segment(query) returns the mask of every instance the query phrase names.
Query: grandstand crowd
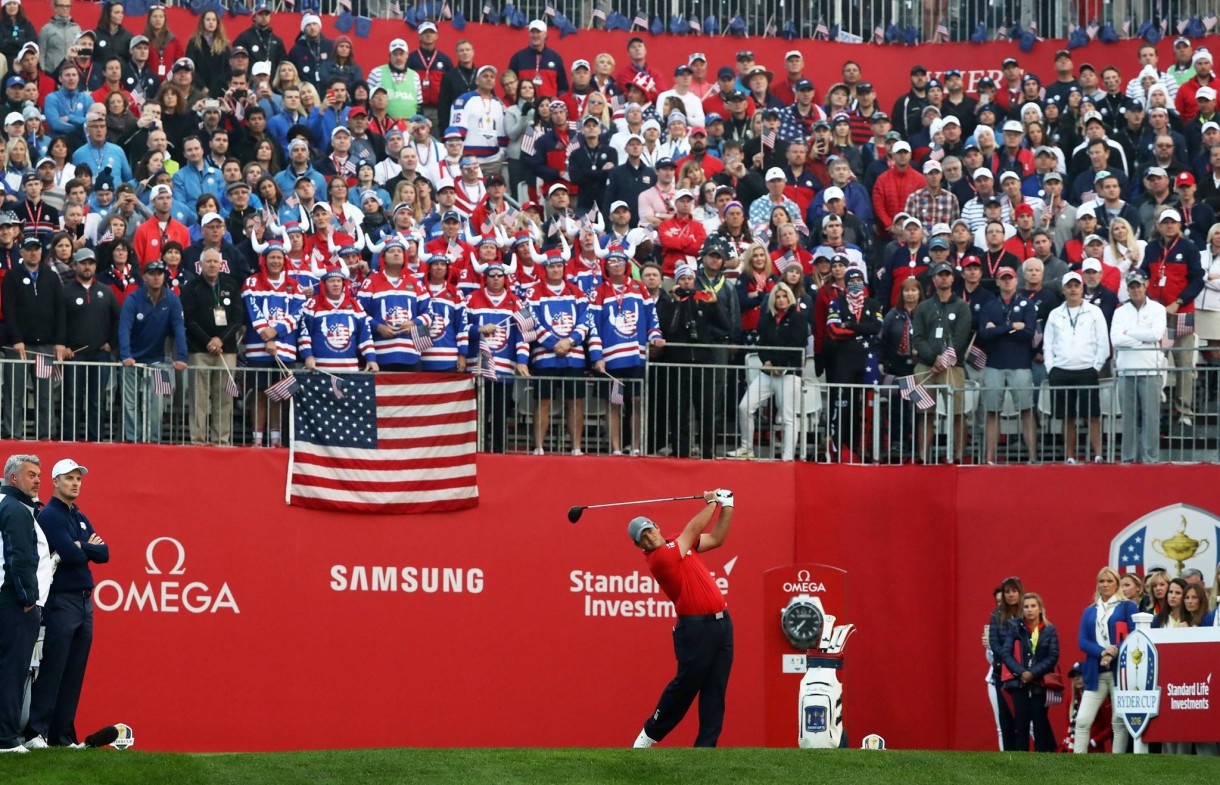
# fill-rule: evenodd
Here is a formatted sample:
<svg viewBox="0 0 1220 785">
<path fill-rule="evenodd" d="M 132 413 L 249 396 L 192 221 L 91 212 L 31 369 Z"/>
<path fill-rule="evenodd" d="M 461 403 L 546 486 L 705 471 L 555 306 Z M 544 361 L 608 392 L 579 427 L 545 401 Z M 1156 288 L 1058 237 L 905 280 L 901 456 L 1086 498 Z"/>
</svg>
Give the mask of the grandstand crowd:
<svg viewBox="0 0 1220 785">
<path fill-rule="evenodd" d="M 615 453 L 640 452 L 639 401 L 647 383 L 671 415 L 652 437 L 678 455 L 703 454 L 755 455 L 754 414 L 772 398 L 784 431 L 781 458 L 797 458 L 796 410 L 803 383 L 817 376 L 832 387 L 826 457 L 850 461 L 861 449 L 856 386 L 909 379 L 898 407 L 918 406 L 923 384 L 961 391 L 968 376 L 982 384 L 989 460 L 995 460 L 995 418 L 1007 404 L 1021 416 L 1027 459 L 1035 460 L 1033 401 L 1042 383 L 1066 389 L 1053 403 L 1064 422 L 1097 420 L 1099 380 L 1117 376 L 1124 414 L 1123 460 L 1156 461 L 1164 393 L 1178 428 L 1193 427 L 1199 343 L 1220 341 L 1220 131 L 1211 54 L 1183 36 L 1164 65 L 1150 44 L 1134 63 L 1076 63 L 1067 49 L 1056 53 L 1053 74 L 1033 74 L 1010 56 L 998 82 L 911 66 L 908 92 L 879 97 L 859 63 L 813 69 L 796 43 L 779 63 L 762 63 L 748 50 L 717 64 L 696 50 L 671 73 L 650 66 L 646 39 L 569 63 L 548 44 L 548 24 L 537 19 L 501 52 L 478 52 L 425 20 L 380 51 L 358 51 L 352 38 L 324 36 L 319 16 L 303 12 L 295 41 L 278 37 L 265 2 L 229 19 L 204 9 L 192 30 L 170 30 L 164 6 L 151 5 L 141 27 L 120 5 L 53 0 L 52 20 L 36 32 L 18 0 L 0 3 L 0 54 L 4 59 L 0 264 L 6 385 L 0 436 L 34 435 L 97 439 L 106 409 L 122 407 L 122 439 L 158 440 L 138 426 L 145 410 L 161 414 L 158 368 L 207 369 L 192 378 L 192 442 L 229 444 L 233 401 L 223 388 L 235 372 L 254 394 L 254 445 L 280 445 L 280 407 L 264 390 L 295 368 L 323 371 L 455 371 L 480 373 L 491 390 L 515 376 L 539 376 L 538 407 L 565 398 L 577 454 L 583 377 L 605 380 Z M 511 397 L 501 391 L 484 406 L 493 449 L 501 449 Z M 692 367 L 685 382 L 667 384 L 644 370 L 650 361 Z M 1067 460 L 1101 459 L 1099 438 L 1078 456 L 1073 437 Z M 895 438 L 929 440 L 925 429 L 890 429 Z M 108 371 L 81 363 L 121 363 L 117 384 Z"/>
</svg>

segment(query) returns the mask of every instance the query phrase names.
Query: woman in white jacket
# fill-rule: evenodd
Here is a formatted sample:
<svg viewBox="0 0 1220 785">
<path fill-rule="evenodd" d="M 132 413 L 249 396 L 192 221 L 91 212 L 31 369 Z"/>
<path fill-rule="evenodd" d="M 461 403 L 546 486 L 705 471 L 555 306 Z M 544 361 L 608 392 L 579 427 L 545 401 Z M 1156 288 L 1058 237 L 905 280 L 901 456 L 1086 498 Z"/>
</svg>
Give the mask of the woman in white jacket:
<svg viewBox="0 0 1220 785">
<path fill-rule="evenodd" d="M 1200 252 L 1201 264 L 1205 272 L 1204 279 L 1204 286 L 1195 300 L 1195 329 L 1199 339 L 1207 344 L 1220 343 L 1220 224 L 1215 224 L 1208 232 L 1206 245 Z"/>
<path fill-rule="evenodd" d="M 1109 266 L 1118 268 L 1120 275 L 1120 281 L 1125 281 L 1130 271 L 1139 269 L 1143 261 L 1146 242 L 1137 238 L 1129 222 L 1121 218 L 1116 218 L 1111 221 L 1110 227 L 1109 240 L 1104 249 L 1103 256 L 1103 263 Z M 1128 301 L 1128 294 L 1125 286 L 1120 286 L 1117 293 L 1120 303 Z"/>
<path fill-rule="evenodd" d="M 1115 354 L 1114 364 L 1118 378 L 1118 389 L 1122 414 L 1122 462 L 1159 463 L 1159 426 L 1158 419 L 1162 382 L 1162 371 L 1166 364 L 1165 353 L 1160 350 L 1167 323 L 1165 307 L 1146 296 L 1146 279 L 1138 270 L 1128 275 L 1126 288 L 1130 299 L 1115 311 L 1110 332 Z"/>
</svg>

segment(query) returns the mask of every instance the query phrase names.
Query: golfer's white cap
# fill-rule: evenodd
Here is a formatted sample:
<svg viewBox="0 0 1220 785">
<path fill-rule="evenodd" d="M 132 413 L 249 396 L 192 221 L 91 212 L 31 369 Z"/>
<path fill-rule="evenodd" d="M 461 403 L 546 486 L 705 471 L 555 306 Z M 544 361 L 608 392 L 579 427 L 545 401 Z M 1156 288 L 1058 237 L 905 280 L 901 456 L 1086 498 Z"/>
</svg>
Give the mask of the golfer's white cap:
<svg viewBox="0 0 1220 785">
<path fill-rule="evenodd" d="M 51 475 L 53 479 L 71 472 L 75 470 L 79 470 L 83 476 L 88 473 L 88 469 L 69 458 L 59 460 L 54 466 Z"/>
<path fill-rule="evenodd" d="M 648 518 L 643 516 L 639 516 L 629 521 L 628 532 L 633 543 L 638 543 L 644 531 L 650 528 L 655 529 L 657 528 L 656 524 Z"/>
</svg>

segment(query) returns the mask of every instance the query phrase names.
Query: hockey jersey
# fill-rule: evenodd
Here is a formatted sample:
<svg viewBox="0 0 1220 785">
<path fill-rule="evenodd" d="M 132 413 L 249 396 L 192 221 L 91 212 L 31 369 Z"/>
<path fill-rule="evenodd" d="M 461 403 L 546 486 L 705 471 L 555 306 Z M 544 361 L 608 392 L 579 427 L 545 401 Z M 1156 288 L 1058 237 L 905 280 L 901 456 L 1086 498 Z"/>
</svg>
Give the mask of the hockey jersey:
<svg viewBox="0 0 1220 785">
<path fill-rule="evenodd" d="M 275 346 L 275 357 L 286 364 L 297 360 L 297 329 L 300 315 L 305 299 L 289 276 L 285 275 L 278 283 L 271 282 L 264 271 L 248 278 L 243 287 L 242 296 L 246 311 L 246 328 L 244 340 L 247 362 L 252 365 L 265 366 L 274 364 L 274 357 L 269 353 L 266 342 L 259 334 L 260 330 L 270 327 L 276 329 Z"/>
<path fill-rule="evenodd" d="M 455 371 L 458 354 L 465 355 L 467 346 L 467 335 L 464 329 L 465 310 L 464 299 L 454 286 L 446 284 L 441 286 L 428 285 L 430 320 L 428 333 L 432 346 L 421 351 L 421 369 L 425 371 Z"/>
<path fill-rule="evenodd" d="M 604 278 L 602 263 L 598 258 L 587 259 L 582 256 L 578 256 L 567 263 L 566 272 L 566 279 L 578 286 L 587 296 L 603 284 Z"/>
<path fill-rule="evenodd" d="M 575 283 L 565 281 L 556 286 L 544 283 L 533 288 L 528 300 L 538 325 L 538 339 L 532 350 L 532 365 L 538 369 L 585 368 L 585 345 L 592 331 L 588 319 L 588 301 L 584 292 Z M 562 339 L 570 339 L 573 343 L 571 350 L 564 356 L 555 355 L 554 348 Z"/>
<path fill-rule="evenodd" d="M 315 296 L 302 308 L 299 329 L 299 352 L 302 359 L 313 357 L 318 368 L 329 371 L 358 371 L 360 358 L 372 363 L 376 360 L 368 316 L 356 300 L 346 293 L 336 305 L 323 294 Z"/>
<path fill-rule="evenodd" d="M 451 124 L 461 129 L 464 142 L 463 153 L 478 158 L 481 164 L 499 160 L 508 144 L 505 122 L 504 105 L 497 97 L 483 98 L 477 90 L 461 94 L 452 106 Z"/>
<path fill-rule="evenodd" d="M 589 354 L 592 361 L 604 361 L 608 370 L 642 366 L 645 361 L 645 348 L 648 342 L 662 337 L 654 302 L 638 281 L 629 279 L 620 285 L 606 281 L 589 295 L 589 308 L 592 330 Z"/>
<path fill-rule="evenodd" d="M 490 353 L 496 376 L 513 376 L 516 365 L 529 363 L 529 346 L 523 337 L 516 317 L 517 313 L 528 313 L 528 309 L 508 290 L 493 298 L 485 289 L 477 289 L 466 301 L 464 333 L 467 341 L 466 349 L 470 367 L 474 367 L 485 347 Z M 487 337 L 480 334 L 480 328 L 485 325 L 494 325 L 497 330 Z"/>
<path fill-rule="evenodd" d="M 411 325 L 417 325 L 425 331 L 431 323 L 430 296 L 426 288 L 417 283 L 413 275 L 405 274 L 397 279 L 392 279 L 383 271 L 372 274 L 362 284 L 357 299 L 369 318 L 378 365 L 415 365 L 420 359 Z M 401 331 L 389 338 L 381 336 L 377 329 L 382 324 Z"/>
</svg>

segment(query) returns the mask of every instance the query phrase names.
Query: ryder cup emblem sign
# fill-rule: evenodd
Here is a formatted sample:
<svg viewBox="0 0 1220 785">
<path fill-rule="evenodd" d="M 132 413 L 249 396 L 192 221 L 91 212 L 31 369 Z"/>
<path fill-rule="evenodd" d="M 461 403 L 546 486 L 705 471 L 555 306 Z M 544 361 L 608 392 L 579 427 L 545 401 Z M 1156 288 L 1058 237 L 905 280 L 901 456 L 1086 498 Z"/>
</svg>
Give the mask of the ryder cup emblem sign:
<svg viewBox="0 0 1220 785">
<path fill-rule="evenodd" d="M 1158 566 L 1168 569 L 1171 577 L 1179 577 L 1186 568 L 1197 568 L 1206 576 L 1214 576 L 1217 566 L 1217 542 L 1220 537 L 1220 517 L 1209 511 L 1189 505 L 1180 503 L 1167 506 L 1146 514 L 1126 527 L 1112 539 L 1110 549 L 1110 565 L 1121 573 L 1132 572 L 1143 574 L 1151 567 Z"/>
<path fill-rule="evenodd" d="M 1113 697 L 1113 710 L 1122 717 L 1133 738 L 1139 738 L 1149 723 L 1159 712 L 1161 690 L 1158 683 L 1158 668 L 1159 660 L 1156 647 L 1142 628 L 1129 635 L 1120 648 L 1118 658 L 1118 681 Z"/>
</svg>

